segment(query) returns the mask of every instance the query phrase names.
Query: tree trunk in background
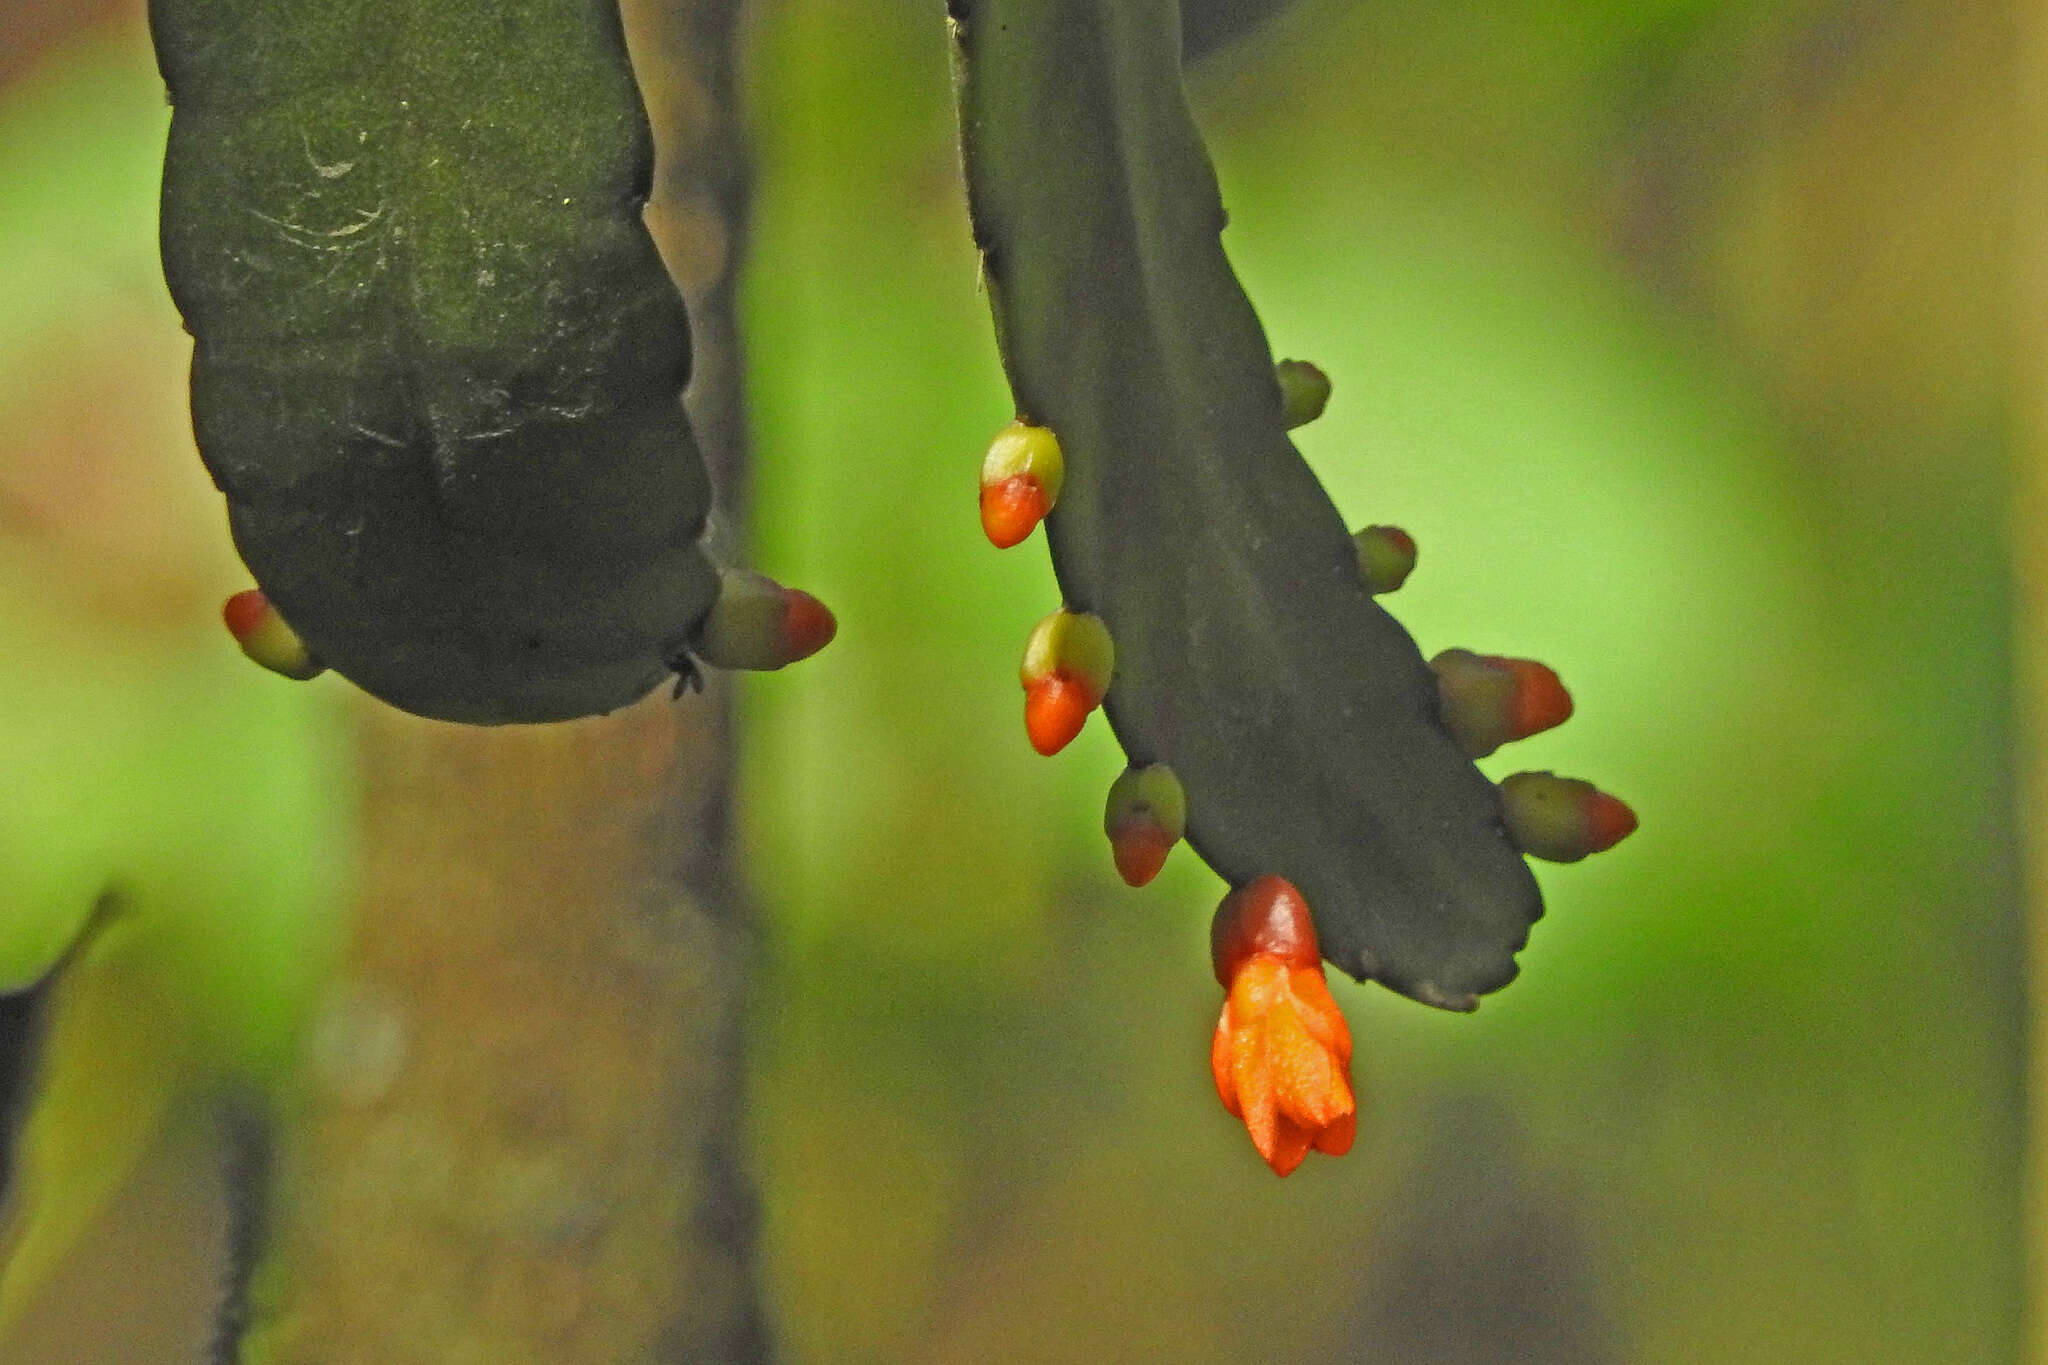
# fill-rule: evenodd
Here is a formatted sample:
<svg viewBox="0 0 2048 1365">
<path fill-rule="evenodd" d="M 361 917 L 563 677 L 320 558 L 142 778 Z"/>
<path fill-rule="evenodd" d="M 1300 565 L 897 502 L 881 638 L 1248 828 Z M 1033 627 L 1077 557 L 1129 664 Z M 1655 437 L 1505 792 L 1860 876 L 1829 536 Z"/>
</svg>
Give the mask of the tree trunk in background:
<svg viewBox="0 0 2048 1365">
<path fill-rule="evenodd" d="M 80 32 L 119 19 L 140 6 L 139 0 L 9 0 L 0 11 L 0 86 L 4 86 L 31 68 L 45 52 Z"/>
<path fill-rule="evenodd" d="M 367 703 L 362 710 L 366 873 L 343 982 L 318 1031 L 308 1102 L 277 1133 L 267 1242 L 257 1268 L 243 1358 L 268 1365 L 756 1361 L 768 1356 L 753 1273 L 754 1201 L 740 1166 L 741 1031 L 752 934 L 727 847 L 733 727 L 727 680 L 715 674 L 705 695 L 672 703 L 664 694 L 601 720 L 487 731 L 425 722 Z M 744 214 L 743 164 L 732 103 L 736 5 L 728 0 L 628 0 L 627 21 L 661 152 L 649 222 L 690 303 L 697 354 L 688 403 L 729 519 L 745 458 L 732 285 Z"/>
</svg>

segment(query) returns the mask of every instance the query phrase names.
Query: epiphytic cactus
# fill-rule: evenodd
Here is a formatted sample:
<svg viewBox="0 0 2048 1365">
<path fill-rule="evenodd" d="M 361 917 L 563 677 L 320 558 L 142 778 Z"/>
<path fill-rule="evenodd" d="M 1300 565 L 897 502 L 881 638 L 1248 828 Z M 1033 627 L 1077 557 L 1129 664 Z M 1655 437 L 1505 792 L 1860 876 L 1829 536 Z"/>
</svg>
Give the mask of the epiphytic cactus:
<svg viewBox="0 0 2048 1365">
<path fill-rule="evenodd" d="M 1219 245 L 1224 214 L 1213 170 L 1183 100 L 1177 0 L 952 0 L 951 14 L 969 199 L 1000 349 L 1019 415 L 983 462 L 983 523 L 997 545 L 1014 544 L 1043 516 L 1064 606 L 1034 631 L 1023 669 L 1031 740 L 1044 753 L 1064 745 L 1100 701 L 1133 769 L 1113 786 L 1105 823 L 1125 878 L 1142 884 L 1180 835 L 1232 886 L 1213 927 L 1217 974 L 1229 995 L 1212 1054 L 1220 1096 L 1282 1175 L 1314 1148 L 1343 1151 L 1355 1124 L 1346 1029 L 1322 985 L 1320 958 L 1430 1005 L 1463 1011 L 1510 980 L 1542 899 L 1522 854 L 1569 860 L 1610 846 L 1635 827 L 1627 806 L 1581 782 L 1523 773 L 1496 788 L 1471 760 L 1568 717 L 1570 697 L 1543 665 L 1450 651 L 1431 666 L 1374 597 L 1399 585 L 1415 562 L 1414 542 L 1394 527 L 1351 533 L 1285 432 L 1320 411 L 1329 385 L 1315 369 L 1290 361 L 1277 371 L 1262 330 Z"/>
<path fill-rule="evenodd" d="M 814 600 L 752 576 L 721 575 L 700 544 L 711 488 L 678 399 L 691 363 L 685 310 L 639 217 L 650 183 L 652 149 L 612 0 L 448 0 L 444 3 L 151 0 L 152 26 L 174 113 L 164 180 L 162 232 L 166 279 L 194 337 L 193 410 L 200 451 L 227 500 L 236 543 L 261 587 L 230 602 L 226 619 L 253 659 L 299 678 L 329 666 L 394 705 L 428 716 L 478 723 L 552 720 L 609 711 L 704 663 L 776 668 L 828 641 L 832 620 Z"/>
</svg>

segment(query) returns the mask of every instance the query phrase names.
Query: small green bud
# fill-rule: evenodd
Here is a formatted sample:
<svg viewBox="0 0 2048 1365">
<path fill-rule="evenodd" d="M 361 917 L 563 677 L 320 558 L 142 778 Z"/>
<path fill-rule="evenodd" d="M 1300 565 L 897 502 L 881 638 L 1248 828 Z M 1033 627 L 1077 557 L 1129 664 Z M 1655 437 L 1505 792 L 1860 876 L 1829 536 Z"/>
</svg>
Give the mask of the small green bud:
<svg viewBox="0 0 2048 1365">
<path fill-rule="evenodd" d="M 1144 886 L 1156 876 L 1172 847 L 1184 837 L 1186 824 L 1186 797 L 1184 787 L 1169 765 L 1157 764 L 1127 768 L 1110 787 L 1105 809 L 1104 830 L 1112 845 L 1113 856 L 1121 878 L 1132 887 Z"/>
<path fill-rule="evenodd" d="M 1574 862 L 1612 847 L 1637 829 L 1637 817 L 1625 803 L 1582 780 L 1559 777 L 1550 772 L 1524 772 L 1511 775 L 1500 783 L 1507 831 L 1517 846 L 1529 855 L 1555 862 Z"/>
<path fill-rule="evenodd" d="M 1324 411 L 1332 390 L 1331 380 L 1319 367 L 1308 361 L 1290 359 L 1279 361 L 1275 368 L 1281 391 L 1283 422 L 1288 429 L 1298 428 L 1318 418 Z"/>
<path fill-rule="evenodd" d="M 1375 594 L 1390 593 L 1400 588 L 1415 568 L 1418 555 L 1416 543 L 1404 529 L 1386 525 L 1372 525 L 1354 533 L 1361 573 L 1369 590 Z"/>
</svg>

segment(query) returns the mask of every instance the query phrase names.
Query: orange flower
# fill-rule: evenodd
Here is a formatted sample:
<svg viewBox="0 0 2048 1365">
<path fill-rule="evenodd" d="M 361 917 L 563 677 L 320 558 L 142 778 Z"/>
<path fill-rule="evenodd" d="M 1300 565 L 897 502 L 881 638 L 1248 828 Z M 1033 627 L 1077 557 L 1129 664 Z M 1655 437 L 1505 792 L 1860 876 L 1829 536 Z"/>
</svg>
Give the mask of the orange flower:
<svg viewBox="0 0 2048 1365">
<path fill-rule="evenodd" d="M 1278 1175 L 1291 1174 L 1311 1148 L 1335 1156 L 1349 1151 L 1356 1133 L 1356 1106 L 1349 1075 L 1352 1047 L 1348 1028 L 1326 985 L 1313 924 L 1301 894 L 1286 880 L 1268 875 L 1226 896 L 1211 930 L 1215 971 L 1228 993 L 1212 1042 L 1211 1062 L 1218 1093 L 1227 1111 L 1243 1121 L 1257 1150 Z"/>
</svg>

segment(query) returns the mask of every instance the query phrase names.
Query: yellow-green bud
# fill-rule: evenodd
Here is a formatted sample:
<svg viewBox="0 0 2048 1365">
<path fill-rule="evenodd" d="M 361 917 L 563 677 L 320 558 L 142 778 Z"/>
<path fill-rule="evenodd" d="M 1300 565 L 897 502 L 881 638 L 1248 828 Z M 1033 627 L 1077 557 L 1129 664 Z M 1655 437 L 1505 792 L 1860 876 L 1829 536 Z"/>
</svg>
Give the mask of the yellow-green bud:
<svg viewBox="0 0 2048 1365">
<path fill-rule="evenodd" d="M 1183 785 L 1168 764 L 1127 768 L 1110 787 L 1105 809 L 1104 830 L 1110 840 L 1116 867 L 1125 882 L 1134 887 L 1143 886 L 1156 876 L 1172 847 L 1184 837 L 1186 822 L 1186 797 Z"/>
<path fill-rule="evenodd" d="M 1034 748 L 1046 756 L 1057 752 L 1079 733 L 1089 713 L 1101 703 L 1111 684 L 1115 654 L 1109 631 L 1099 616 L 1060 609 L 1037 623 L 1026 645 L 1019 675 L 1026 692 L 1026 729 Z"/>
<path fill-rule="evenodd" d="M 1354 533 L 1361 573 L 1369 590 L 1375 594 L 1389 593 L 1401 587 L 1415 568 L 1418 555 L 1416 543 L 1404 529 L 1388 525 L 1372 525 Z"/>
<path fill-rule="evenodd" d="M 704 662 L 720 668 L 763 671 L 777 669 L 815 653 L 833 638 L 837 625 L 828 609 L 809 594 L 785 587 L 763 575 L 745 569 L 722 569 L 719 598 L 698 628 L 691 652 Z"/>
<path fill-rule="evenodd" d="M 993 440 L 985 455 L 980 472 L 980 510 L 985 536 L 998 548 L 1007 548 L 1023 541 L 1056 504 L 1064 477 L 1064 459 L 1059 442 L 1051 429 L 1019 421 L 1010 422 Z"/>
<path fill-rule="evenodd" d="M 1332 390 L 1331 380 L 1319 367 L 1308 361 L 1290 359 L 1279 361 L 1274 370 L 1281 389 L 1283 421 L 1287 428 L 1294 429 L 1313 421 L 1323 413 Z"/>
<path fill-rule="evenodd" d="M 1559 777 L 1550 772 L 1524 772 L 1511 775 L 1500 783 L 1505 823 L 1510 837 L 1524 853 L 1551 861 L 1570 863 L 1612 847 L 1637 829 L 1637 817 L 1625 803 L 1582 780 Z"/>
<path fill-rule="evenodd" d="M 307 680 L 324 671 L 324 667 L 259 589 L 249 589 L 231 596 L 223 607 L 223 619 L 245 655 L 260 666 L 294 680 Z"/>
</svg>

